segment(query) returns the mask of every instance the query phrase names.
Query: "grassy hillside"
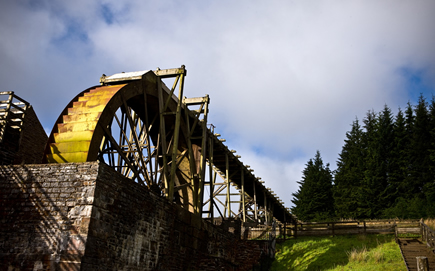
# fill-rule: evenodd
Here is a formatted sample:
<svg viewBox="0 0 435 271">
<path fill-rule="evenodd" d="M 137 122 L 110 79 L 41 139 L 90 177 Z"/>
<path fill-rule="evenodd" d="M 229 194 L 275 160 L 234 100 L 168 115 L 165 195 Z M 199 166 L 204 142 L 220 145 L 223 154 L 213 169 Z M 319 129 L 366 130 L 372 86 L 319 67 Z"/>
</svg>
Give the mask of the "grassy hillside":
<svg viewBox="0 0 435 271">
<path fill-rule="evenodd" d="M 296 239 L 292 239 L 277 245 L 277 250 L 276 259 L 273 263 L 271 270 L 357 270 L 363 271 L 368 270 L 407 270 L 400 253 L 400 250 L 392 235 L 353 235 L 351 236 L 321 237 L 300 237 Z"/>
</svg>

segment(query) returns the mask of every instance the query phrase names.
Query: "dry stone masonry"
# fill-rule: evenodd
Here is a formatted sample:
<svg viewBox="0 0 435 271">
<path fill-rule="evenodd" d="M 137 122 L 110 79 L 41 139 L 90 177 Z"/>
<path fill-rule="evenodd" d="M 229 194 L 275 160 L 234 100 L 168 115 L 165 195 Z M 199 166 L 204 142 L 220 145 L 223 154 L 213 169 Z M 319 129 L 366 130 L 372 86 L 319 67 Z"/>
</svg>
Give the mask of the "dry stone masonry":
<svg viewBox="0 0 435 271">
<path fill-rule="evenodd" d="M 258 261 L 262 253 L 258 243 L 241 240 L 235 235 L 221 228 L 204 221 L 199 217 L 175 205 L 144 187 L 122 176 L 106 165 L 98 162 L 36 165 L 18 165 L 0 166 L 0 259 L 0 270 L 251 270 Z"/>
</svg>

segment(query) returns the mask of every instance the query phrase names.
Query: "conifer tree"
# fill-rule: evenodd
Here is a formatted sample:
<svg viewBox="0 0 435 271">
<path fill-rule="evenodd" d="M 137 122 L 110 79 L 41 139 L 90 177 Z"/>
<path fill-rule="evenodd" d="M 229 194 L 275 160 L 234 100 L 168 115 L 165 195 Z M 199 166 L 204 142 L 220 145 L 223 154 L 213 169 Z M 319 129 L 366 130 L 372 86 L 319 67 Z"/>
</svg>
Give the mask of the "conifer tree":
<svg viewBox="0 0 435 271">
<path fill-rule="evenodd" d="M 430 155 L 429 151 L 431 147 L 429 124 L 429 116 L 427 103 L 422 94 L 419 98 L 418 104 L 415 109 L 415 114 L 414 135 L 412 143 L 413 157 L 413 169 L 412 174 L 414 178 L 415 191 L 420 197 L 423 190 L 423 186 L 428 183 L 434 178 L 429 174 L 430 160 Z"/>
<path fill-rule="evenodd" d="M 430 103 L 429 108 L 429 125 L 428 129 L 430 134 L 430 138 L 429 157 L 431 162 L 430 167 L 430 169 L 432 176 L 435 176 L 435 96 L 433 96 Z"/>
<path fill-rule="evenodd" d="M 358 218 L 359 197 L 358 194 L 365 169 L 364 164 L 364 151 L 362 143 L 363 132 L 359 123 L 358 118 L 353 122 L 351 131 L 347 132 L 346 135 L 345 143 L 340 154 L 337 163 L 337 170 L 335 171 L 334 186 L 333 190 L 334 194 L 334 203 L 337 217 L 342 218 Z"/>
<path fill-rule="evenodd" d="M 381 181 L 379 177 L 380 173 L 378 171 L 378 162 L 380 161 L 379 152 L 377 141 L 377 130 L 378 126 L 375 112 L 372 110 L 367 113 L 365 120 L 363 120 L 365 132 L 363 135 L 363 144 L 365 152 L 364 158 L 364 163 L 365 167 L 364 176 L 358 191 L 359 206 L 358 211 L 357 218 L 373 218 L 377 214 L 375 214 L 377 206 L 378 182 Z"/>
<path fill-rule="evenodd" d="M 406 192 L 403 196 L 407 199 L 410 200 L 416 192 L 413 179 L 415 177 L 412 175 L 414 163 L 413 160 L 414 153 L 413 149 L 414 131 L 414 126 L 415 120 L 414 111 L 411 104 L 408 101 L 407 107 L 405 111 L 405 123 L 406 143 L 404 147 L 403 155 L 402 159 L 406 162 L 406 167 L 405 171 L 406 173 L 402 182 L 402 186 Z"/>
<path fill-rule="evenodd" d="M 393 145 L 390 157 L 390 171 L 388 176 L 390 188 L 388 197 L 390 201 L 383 212 L 383 217 L 392 218 L 398 217 L 403 218 L 408 217 L 407 206 L 409 205 L 408 194 L 404 181 L 407 175 L 408 165 L 409 139 L 407 136 L 405 125 L 405 118 L 401 109 L 399 108 L 394 124 L 394 134 Z"/>
<path fill-rule="evenodd" d="M 426 213 L 428 217 L 435 217 L 435 98 L 433 95 L 429 107 L 429 125 L 428 129 L 430 133 L 430 144 L 428 153 L 429 157 L 429 173 L 432 178 L 425 184 L 424 188 L 427 205 L 426 204 L 427 209 Z"/>
<path fill-rule="evenodd" d="M 393 159 L 394 141 L 395 137 L 393 119 L 391 109 L 385 104 L 383 111 L 379 113 L 377 121 L 376 141 L 377 163 L 375 179 L 376 180 L 375 187 L 375 192 L 377 196 L 375 201 L 376 207 L 376 211 L 374 212 L 374 217 L 380 217 L 383 210 L 390 207 L 394 203 L 395 199 L 396 184 L 395 180 L 391 179 L 391 175 L 394 168 L 391 163 Z"/>
<path fill-rule="evenodd" d="M 408 165 L 408 156 L 407 151 L 409 148 L 409 139 L 408 139 L 405 127 L 405 119 L 403 113 L 399 107 L 394 124 L 394 144 L 392 150 L 390 167 L 391 171 L 389 175 L 390 182 L 395 188 L 395 190 L 390 192 L 395 194 L 395 200 L 398 198 L 406 198 L 406 188 L 403 184 L 404 179 L 406 178 Z"/>
<path fill-rule="evenodd" d="M 372 110 L 365 115 L 363 128 L 360 127 L 357 120 L 353 123 L 351 131 L 346 133 L 345 143 L 337 161 L 333 188 L 336 213 L 339 218 L 372 218 L 391 217 L 410 218 L 431 217 L 435 216 L 435 97 L 429 105 L 423 96 L 419 97 L 418 105 L 412 106 L 409 102 L 404 112 L 400 108 L 394 120 L 391 111 L 386 104 L 383 109 L 378 115 Z"/>
<path fill-rule="evenodd" d="M 292 202 L 296 205 L 292 208 L 292 212 L 302 221 L 321 221 L 333 219 L 334 211 L 332 189 L 332 174 L 329 168 L 329 164 L 324 165 L 319 151 L 317 151 L 314 159 L 310 159 L 306 165 L 306 167 L 303 171 L 302 180 L 297 183 L 300 185 L 298 192 L 292 193 L 293 197 Z"/>
</svg>

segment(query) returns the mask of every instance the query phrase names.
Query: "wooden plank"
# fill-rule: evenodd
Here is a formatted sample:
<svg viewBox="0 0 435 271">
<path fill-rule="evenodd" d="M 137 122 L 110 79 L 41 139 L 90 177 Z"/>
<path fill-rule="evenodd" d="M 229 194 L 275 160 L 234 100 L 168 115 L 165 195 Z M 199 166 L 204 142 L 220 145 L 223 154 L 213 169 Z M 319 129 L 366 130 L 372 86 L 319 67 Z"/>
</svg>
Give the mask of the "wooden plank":
<svg viewBox="0 0 435 271">
<path fill-rule="evenodd" d="M 25 104 L 25 105 L 29 105 L 29 103 L 23 99 L 15 95 L 13 95 L 13 98 L 18 100 Z"/>
<path fill-rule="evenodd" d="M 109 83 L 122 82 L 127 81 L 138 80 L 142 79 L 142 77 L 147 73 L 151 71 L 149 70 L 145 70 L 143 71 L 131 72 L 123 73 L 119 73 L 109 76 L 107 76 L 103 75 L 100 79 L 100 83 L 104 84 Z"/>
<path fill-rule="evenodd" d="M 161 70 L 159 69 L 153 72 L 156 74 L 156 75 L 162 78 L 174 77 L 181 74 L 187 75 L 187 70 L 185 70 L 184 65 L 180 68 L 166 69 Z"/>
<path fill-rule="evenodd" d="M 196 97 L 192 98 L 185 98 L 183 99 L 183 103 L 189 105 L 200 105 L 204 103 L 205 101 L 204 102 L 204 97 Z"/>
</svg>

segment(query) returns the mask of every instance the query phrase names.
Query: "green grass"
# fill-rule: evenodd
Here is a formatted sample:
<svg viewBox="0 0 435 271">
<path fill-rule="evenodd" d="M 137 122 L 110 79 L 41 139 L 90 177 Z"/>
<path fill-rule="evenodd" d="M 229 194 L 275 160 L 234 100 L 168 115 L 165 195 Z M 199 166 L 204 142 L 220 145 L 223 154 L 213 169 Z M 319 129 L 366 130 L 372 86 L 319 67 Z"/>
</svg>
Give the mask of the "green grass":
<svg viewBox="0 0 435 271">
<path fill-rule="evenodd" d="M 392 235 L 351 235 L 347 236 L 325 237 L 299 237 L 296 239 L 291 239 L 283 243 L 277 245 L 277 249 L 276 258 L 272 265 L 271 271 L 282 270 L 357 270 L 361 271 L 376 270 L 406 270 L 399 248 Z"/>
</svg>

